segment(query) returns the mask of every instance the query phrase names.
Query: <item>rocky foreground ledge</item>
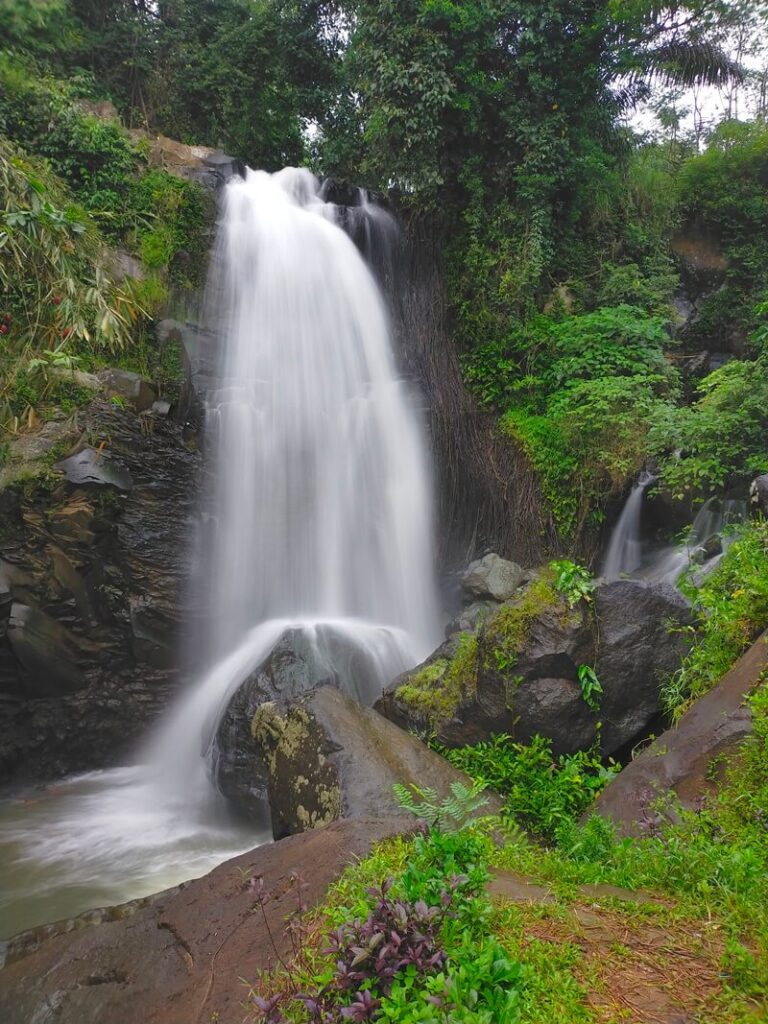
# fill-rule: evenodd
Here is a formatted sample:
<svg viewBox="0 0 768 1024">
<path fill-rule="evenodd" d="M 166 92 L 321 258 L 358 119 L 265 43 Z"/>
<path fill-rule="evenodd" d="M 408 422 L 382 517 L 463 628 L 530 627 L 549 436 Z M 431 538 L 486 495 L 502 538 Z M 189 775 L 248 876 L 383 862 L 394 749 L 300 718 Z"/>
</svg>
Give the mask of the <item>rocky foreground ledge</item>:
<svg viewBox="0 0 768 1024">
<path fill-rule="evenodd" d="M 94 913 L 22 934 L 9 943 L 6 966 L 0 972 L 0 1020 L 5 1024 L 177 1024 L 242 1024 L 249 981 L 274 964 L 276 955 L 269 933 L 274 937 L 278 955 L 285 955 L 290 947 L 284 928 L 285 917 L 295 909 L 296 895 L 290 884 L 291 872 L 299 872 L 308 887 L 302 895 L 310 908 L 322 902 L 329 887 L 352 861 L 366 856 L 377 842 L 413 829 L 413 818 L 346 820 L 265 846 L 228 861 L 203 877 L 154 897 L 121 919 L 116 910 L 100 916 Z M 265 908 L 268 927 L 249 885 L 250 879 L 260 875 L 274 897 Z"/>
</svg>

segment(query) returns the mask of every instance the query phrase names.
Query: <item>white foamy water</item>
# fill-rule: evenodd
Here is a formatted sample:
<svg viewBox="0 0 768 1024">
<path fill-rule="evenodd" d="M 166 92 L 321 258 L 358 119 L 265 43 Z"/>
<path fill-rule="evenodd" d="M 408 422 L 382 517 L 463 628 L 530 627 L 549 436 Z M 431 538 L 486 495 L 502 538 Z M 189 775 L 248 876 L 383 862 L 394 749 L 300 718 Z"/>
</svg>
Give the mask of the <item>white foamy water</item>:
<svg viewBox="0 0 768 1024">
<path fill-rule="evenodd" d="M 92 907 L 140 896 L 197 875 L 268 838 L 265 829 L 234 824 L 211 779 L 210 756 L 217 723 L 238 686 L 266 656 L 286 629 L 302 628 L 324 666 L 327 662 L 353 696 L 368 704 L 387 681 L 428 654 L 440 638 L 432 543 L 431 472 L 414 393 L 397 375 L 384 303 L 372 273 L 339 224 L 336 207 L 322 200 L 316 180 L 305 170 L 288 169 L 273 175 L 255 171 L 227 185 L 208 292 L 212 328 L 221 341 L 217 384 L 208 397 L 209 467 L 214 483 L 207 510 L 209 527 L 201 569 L 209 607 L 204 648 L 212 667 L 187 686 L 147 741 L 137 766 L 87 774 L 0 806 L 0 858 L 4 884 L 0 900 L 0 936 Z M 341 648 L 353 659 L 355 671 L 331 663 Z"/>
<path fill-rule="evenodd" d="M 623 575 L 634 572 L 642 566 L 641 518 L 643 501 L 646 488 L 656 479 L 649 473 L 643 472 L 631 492 L 613 531 L 600 574 L 608 580 L 617 580 Z"/>
</svg>

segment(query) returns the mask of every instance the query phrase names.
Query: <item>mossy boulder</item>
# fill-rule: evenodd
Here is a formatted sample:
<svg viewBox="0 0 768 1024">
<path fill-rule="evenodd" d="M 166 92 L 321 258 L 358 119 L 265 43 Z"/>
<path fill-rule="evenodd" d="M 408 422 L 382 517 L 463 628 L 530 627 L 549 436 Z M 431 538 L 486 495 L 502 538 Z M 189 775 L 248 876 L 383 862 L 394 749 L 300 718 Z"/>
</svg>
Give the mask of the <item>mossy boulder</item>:
<svg viewBox="0 0 768 1024">
<path fill-rule="evenodd" d="M 579 601 L 573 608 L 556 590 L 548 573 L 542 573 L 512 599 L 490 614 L 477 631 L 453 635 L 424 664 L 396 679 L 375 707 L 391 720 L 420 735 L 434 737 L 448 747 L 476 743 L 494 734 L 507 733 L 524 742 L 537 734 L 551 738 L 555 754 L 575 752 L 599 741 L 605 753 L 611 753 L 642 732 L 660 712 L 659 689 L 663 677 L 678 667 L 690 643 L 682 628 L 692 623 L 686 600 L 670 586 L 633 581 L 599 584 L 592 602 Z M 586 668 L 595 672 L 603 690 L 598 699 L 586 700 L 582 681 Z"/>
<path fill-rule="evenodd" d="M 342 687 L 350 683 L 343 673 L 333 667 L 325 653 L 334 653 L 336 665 L 350 663 L 356 676 L 363 677 L 366 673 L 366 667 L 350 648 L 339 649 L 338 639 L 327 633 L 321 636 L 319 645 L 309 632 L 297 628 L 287 630 L 264 660 L 242 684 L 230 701 L 219 725 L 216 738 L 216 772 L 218 786 L 225 797 L 246 817 L 257 820 L 267 815 L 269 781 L 268 760 L 265 756 L 255 756 L 255 737 L 262 734 L 262 716 L 268 714 L 270 721 L 277 722 L 293 703 L 315 687 L 324 683 Z"/>
<path fill-rule="evenodd" d="M 395 782 L 431 787 L 447 796 L 451 782 L 467 779 L 417 739 L 340 690 L 341 680 L 318 660 L 300 629 L 288 631 L 231 702 L 217 734 L 218 785 L 231 804 L 254 820 L 269 819 L 275 839 L 327 825 L 338 819 L 402 814 L 392 791 Z"/>
</svg>

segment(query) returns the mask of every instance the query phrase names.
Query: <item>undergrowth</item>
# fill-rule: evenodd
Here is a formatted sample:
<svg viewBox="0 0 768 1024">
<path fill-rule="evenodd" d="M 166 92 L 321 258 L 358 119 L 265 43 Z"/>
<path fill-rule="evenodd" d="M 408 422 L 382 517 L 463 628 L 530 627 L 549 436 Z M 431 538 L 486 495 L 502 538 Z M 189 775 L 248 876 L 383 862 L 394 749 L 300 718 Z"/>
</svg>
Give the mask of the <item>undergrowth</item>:
<svg viewBox="0 0 768 1024">
<path fill-rule="evenodd" d="M 708 692 L 763 630 L 768 628 L 768 521 L 760 520 L 749 524 L 732 544 L 715 570 L 705 578 L 700 587 L 683 584 L 692 600 L 698 621 L 690 630 L 693 637 L 693 646 L 680 667 L 666 682 L 662 691 L 662 699 L 666 712 L 677 720 L 697 698 Z"/>
<path fill-rule="evenodd" d="M 511 824 L 517 824 L 542 837 L 552 838 L 563 823 L 578 818 L 619 769 L 612 764 L 604 766 L 599 752 L 578 752 L 572 755 L 553 756 L 551 740 L 536 735 L 528 744 L 516 742 L 506 735 L 499 735 L 473 746 L 440 751 L 454 766 L 499 793 L 505 799 L 504 818 Z"/>
<path fill-rule="evenodd" d="M 758 1024 L 768 1008 L 768 689 L 762 686 L 751 699 L 755 731 L 723 771 L 721 789 L 697 812 L 661 807 L 640 838 L 622 838 L 611 823 L 596 816 L 579 825 L 572 807 L 550 832 L 545 846 L 491 818 L 446 834 L 434 828 L 415 837 L 391 838 L 343 874 L 316 911 L 301 916 L 299 955 L 253 981 L 247 1003 L 254 1021 L 302 1023 L 356 1021 L 426 1024 L 596 1024 L 617 1018 L 605 1014 L 614 994 L 619 1007 L 622 969 L 641 986 L 656 969 L 669 997 L 711 1024 Z M 541 903 L 488 897 L 488 881 L 499 872 L 545 887 Z M 482 754 L 484 770 L 501 785 L 510 749 L 502 741 Z M 528 760 L 527 777 L 543 792 L 553 771 L 550 757 Z M 578 915 L 583 913 L 602 940 L 585 942 Z M 406 962 L 393 970 L 393 957 L 402 946 Z M 656 948 L 648 947 L 649 935 L 665 936 Z M 698 992 L 697 969 L 709 979 Z M 614 886 L 603 892 L 581 886 Z"/>
</svg>

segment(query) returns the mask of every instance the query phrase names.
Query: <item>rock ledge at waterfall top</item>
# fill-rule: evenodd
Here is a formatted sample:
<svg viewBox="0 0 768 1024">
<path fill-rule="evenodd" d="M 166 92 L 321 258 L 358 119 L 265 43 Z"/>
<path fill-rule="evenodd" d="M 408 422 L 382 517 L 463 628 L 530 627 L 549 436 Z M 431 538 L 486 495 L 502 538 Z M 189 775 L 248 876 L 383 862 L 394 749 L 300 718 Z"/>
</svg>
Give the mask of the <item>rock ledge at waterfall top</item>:
<svg viewBox="0 0 768 1024">
<path fill-rule="evenodd" d="M 665 676 L 677 669 L 691 642 L 680 628 L 692 624 L 691 610 L 682 595 L 669 585 L 627 580 L 598 583 L 591 605 L 581 601 L 571 609 L 544 572 L 510 600 L 490 611 L 477 629 L 453 635 L 419 667 L 398 677 L 375 707 L 390 720 L 421 735 L 433 735 L 447 747 L 475 743 L 504 732 L 525 743 L 537 734 L 551 738 L 555 755 L 588 748 L 599 738 L 603 753 L 610 754 L 639 735 L 661 712 L 659 689 Z M 599 710 L 592 710 L 585 701 L 579 681 L 580 666 L 594 668 L 603 689 Z"/>
</svg>

